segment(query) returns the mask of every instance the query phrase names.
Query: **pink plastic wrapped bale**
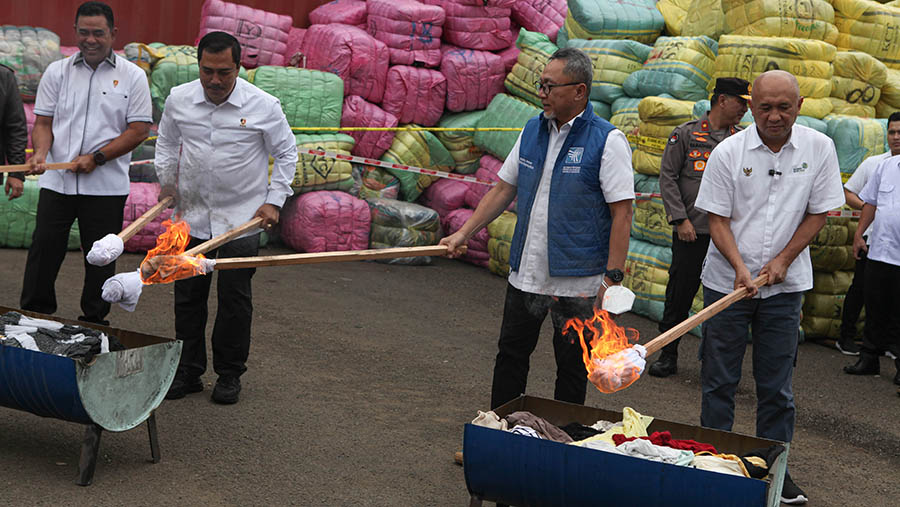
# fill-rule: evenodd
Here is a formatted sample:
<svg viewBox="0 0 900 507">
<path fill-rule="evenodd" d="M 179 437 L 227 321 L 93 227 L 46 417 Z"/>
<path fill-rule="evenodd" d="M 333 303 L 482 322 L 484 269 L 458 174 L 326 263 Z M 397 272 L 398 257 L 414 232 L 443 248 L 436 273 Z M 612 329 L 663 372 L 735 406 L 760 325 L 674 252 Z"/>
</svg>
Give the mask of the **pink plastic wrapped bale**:
<svg viewBox="0 0 900 507">
<path fill-rule="evenodd" d="M 513 20 L 529 31 L 539 32 L 548 35 L 551 41 L 556 42 L 556 37 L 559 30 L 563 25 L 567 14 L 567 0 L 517 0 L 512 6 L 512 16 Z"/>
<path fill-rule="evenodd" d="M 303 41 L 302 51 L 306 58 L 306 68 L 331 72 L 344 79 L 345 95 L 358 95 L 370 102 L 378 103 L 382 101 L 390 57 L 387 46 L 361 29 L 352 26 L 339 24 L 314 25 L 309 28 Z"/>
<path fill-rule="evenodd" d="M 81 50 L 76 46 L 60 46 L 60 52 L 63 58 L 65 58 L 79 52 Z"/>
<path fill-rule="evenodd" d="M 466 0 L 423 0 L 428 4 L 438 6 L 444 9 L 446 16 L 443 29 L 443 39 L 448 43 L 465 48 L 483 50 L 502 50 L 514 44 L 517 33 L 512 32 L 510 2 L 473 2 Z"/>
<path fill-rule="evenodd" d="M 521 50 L 514 44 L 508 48 L 497 52 L 497 53 L 501 58 L 504 64 L 504 67 L 507 74 L 510 72 L 515 65 L 518 59 L 519 54 Z"/>
<path fill-rule="evenodd" d="M 284 56 L 290 31 L 293 23 L 292 17 L 220 0 L 206 0 L 201 9 L 200 29 L 195 44 L 207 33 L 215 31 L 223 31 L 231 34 L 237 38 L 241 45 L 241 65 L 248 69 L 266 65 L 282 66 L 285 62 Z"/>
<path fill-rule="evenodd" d="M 367 25 L 367 11 L 366 2 L 362 0 L 334 0 L 316 8 L 309 13 L 309 18 L 310 24 L 323 24 L 338 23 L 365 28 Z"/>
<path fill-rule="evenodd" d="M 291 200 L 286 204 L 281 216 L 281 238 L 291 248 L 300 252 L 314 252 L 360 250 L 368 248 L 371 217 L 368 205 L 362 200 L 340 191 L 316 191 L 303 194 Z"/>
<path fill-rule="evenodd" d="M 504 82 L 507 74 L 501 57 L 491 52 L 461 48 L 445 45 L 444 53 L 441 64 L 440 70 L 447 80 L 446 110 L 457 112 L 485 109 L 495 95 L 504 91 Z"/>
<path fill-rule="evenodd" d="M 367 5 L 368 16 L 367 20 L 368 32 L 389 47 L 391 64 L 411 65 L 417 63 L 432 67 L 438 66 L 441 58 L 441 44 L 442 28 L 445 18 L 444 10 L 438 6 L 424 4 L 414 0 L 368 0 Z"/>
<path fill-rule="evenodd" d="M 484 267 L 488 267 L 490 257 L 488 251 L 488 242 L 490 238 L 486 227 L 483 228 L 470 239 L 467 244 L 467 253 L 459 259 Z M 442 226 L 444 230 L 445 236 L 452 234 L 459 230 L 462 226 L 473 214 L 474 210 L 466 208 L 461 208 L 451 212 L 445 217 L 442 216 Z"/>
<path fill-rule="evenodd" d="M 131 182 L 130 191 L 125 203 L 123 219 L 123 229 L 140 217 L 152 207 L 157 204 L 160 187 L 159 183 L 141 183 Z M 165 228 L 162 223 L 171 217 L 173 209 L 166 209 L 150 223 L 139 231 L 134 236 L 124 243 L 124 250 L 128 252 L 145 252 L 154 247 L 158 236 L 164 232 Z"/>
<path fill-rule="evenodd" d="M 397 127 L 398 119 L 392 114 L 358 96 L 352 95 L 344 99 L 341 121 L 341 127 Z M 359 156 L 376 159 L 380 158 L 391 145 L 396 132 L 390 131 L 349 131 L 345 133 L 353 137 L 356 142 L 351 154 Z"/>
<path fill-rule="evenodd" d="M 388 70 L 384 96 L 381 108 L 397 117 L 400 123 L 413 123 L 425 126 L 435 126 L 443 113 L 447 90 L 447 81 L 443 74 L 436 70 L 400 65 L 393 66 Z"/>
<path fill-rule="evenodd" d="M 421 204 L 438 212 L 442 220 L 451 212 L 464 206 L 465 202 L 465 197 L 469 184 L 465 182 L 457 180 L 442 178 L 426 188 L 420 200 Z"/>
<path fill-rule="evenodd" d="M 285 65 L 297 66 L 301 66 L 302 62 L 300 57 L 294 59 L 295 55 L 302 53 L 302 45 L 307 29 L 304 29 L 292 27 L 287 40 L 284 56 L 284 61 Z"/>
<path fill-rule="evenodd" d="M 502 166 L 502 161 L 490 155 L 484 154 L 481 159 L 479 168 L 473 176 L 479 179 L 495 182 L 500 180 L 497 174 Z M 474 209 L 492 187 L 485 184 L 471 183 L 465 197 L 465 201 L 466 205 Z M 506 210 L 515 211 L 515 199 Z"/>
</svg>

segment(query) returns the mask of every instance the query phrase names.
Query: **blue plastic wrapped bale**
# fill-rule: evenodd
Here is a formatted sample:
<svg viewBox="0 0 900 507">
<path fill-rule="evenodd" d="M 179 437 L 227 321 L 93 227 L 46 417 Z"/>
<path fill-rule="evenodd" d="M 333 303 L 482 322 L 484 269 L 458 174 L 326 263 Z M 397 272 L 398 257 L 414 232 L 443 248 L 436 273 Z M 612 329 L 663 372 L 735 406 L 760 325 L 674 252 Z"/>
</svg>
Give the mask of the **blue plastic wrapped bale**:
<svg viewBox="0 0 900 507">
<path fill-rule="evenodd" d="M 629 75 L 623 84 L 625 92 L 631 97 L 644 97 L 668 93 L 678 99 L 695 101 L 709 98 L 707 87 L 713 73 L 718 46 L 717 41 L 705 36 L 695 37 L 659 37 L 652 51 L 641 69 Z"/>
<path fill-rule="evenodd" d="M 628 77 L 633 73 L 641 69 L 653 49 L 651 46 L 630 40 L 594 40 L 570 39 L 566 47 L 581 49 L 591 58 L 594 69 L 591 91 L 591 100 L 601 101 L 611 104 L 616 100 L 626 95 L 623 85 Z"/>
<path fill-rule="evenodd" d="M 594 114 L 604 119 L 609 120 L 611 116 L 611 105 L 607 103 L 599 101 L 591 100 L 591 103 L 593 108 Z"/>
<path fill-rule="evenodd" d="M 543 111 L 527 102 L 507 94 L 498 94 L 492 100 L 482 118 L 478 121 L 477 128 L 496 127 L 515 128 L 522 129 L 529 120 Z M 518 131 L 477 131 L 474 138 L 474 145 L 501 160 L 505 160 L 507 156 L 514 146 L 519 135 Z"/>
<path fill-rule="evenodd" d="M 13 200 L 8 200 L 5 195 L 0 200 L 0 247 L 13 248 L 27 248 L 31 246 L 33 234 L 36 226 L 36 219 L 40 188 L 38 182 L 30 179 L 26 179 L 22 196 Z M 71 228 L 67 245 L 69 250 L 78 250 L 81 246 L 77 218 Z"/>
<path fill-rule="evenodd" d="M 648 44 L 652 44 L 660 34 L 666 22 L 656 6 L 656 0 L 568 0 L 569 9 L 563 26 L 557 36 L 557 44 L 561 47 L 565 47 L 569 39 L 629 39 Z"/>
<path fill-rule="evenodd" d="M 739 455 L 781 444 L 786 449 L 774 460 L 768 481 L 674 465 L 521 435 L 466 423 L 463 438 L 463 469 L 467 488 L 472 500 L 469 505 L 481 505 L 482 500 L 513 505 L 573 507 L 607 505 L 690 507 L 703 506 L 730 507 L 778 507 L 790 445 L 786 443 L 717 430 L 682 424 L 655 418 L 647 431 L 670 431 L 673 438 L 694 440 L 712 444 L 721 452 Z M 501 419 L 516 411 L 527 411 L 557 426 L 576 422 L 591 426 L 599 420 L 622 421 L 621 413 L 536 397 L 522 396 L 493 410 Z"/>
<path fill-rule="evenodd" d="M 887 151 L 887 120 L 854 117 L 852 116 L 830 115 L 825 118 L 827 125 L 827 134 L 834 142 L 838 157 L 841 172 L 845 174 L 852 174 L 865 158 Z"/>
</svg>

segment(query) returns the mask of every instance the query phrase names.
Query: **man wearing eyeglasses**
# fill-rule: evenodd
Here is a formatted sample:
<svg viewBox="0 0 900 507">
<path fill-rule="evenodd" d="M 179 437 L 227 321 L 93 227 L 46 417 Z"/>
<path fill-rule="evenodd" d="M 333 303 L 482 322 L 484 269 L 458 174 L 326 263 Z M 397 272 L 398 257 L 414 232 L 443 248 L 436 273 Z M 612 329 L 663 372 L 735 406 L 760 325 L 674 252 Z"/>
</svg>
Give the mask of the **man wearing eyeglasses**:
<svg viewBox="0 0 900 507">
<path fill-rule="evenodd" d="M 498 407 L 525 392 L 530 355 L 536 346 L 542 324 L 549 311 L 553 324 L 553 342 L 557 366 L 554 399 L 583 405 L 586 394 L 586 377 L 581 344 L 561 332 L 567 319 L 591 317 L 608 287 L 621 283 L 629 239 L 634 194 L 630 147 L 624 134 L 594 113 L 588 99 L 594 72 L 590 58 L 580 50 L 565 47 L 551 56 L 537 85 L 544 112 L 528 121 L 498 174 L 500 179 L 460 230 L 440 241 L 448 247 L 448 256 L 456 257 L 467 240 L 499 215 L 514 199 L 518 197 L 518 218 L 510 250 L 510 272 L 493 378 L 491 407 Z"/>
</svg>

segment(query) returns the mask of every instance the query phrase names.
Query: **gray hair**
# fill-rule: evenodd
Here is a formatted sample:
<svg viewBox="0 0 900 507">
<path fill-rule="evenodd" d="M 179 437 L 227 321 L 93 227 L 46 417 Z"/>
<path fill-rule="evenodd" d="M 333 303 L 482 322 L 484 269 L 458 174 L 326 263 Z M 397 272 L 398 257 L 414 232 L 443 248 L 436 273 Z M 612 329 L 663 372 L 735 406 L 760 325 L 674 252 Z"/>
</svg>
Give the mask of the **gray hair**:
<svg viewBox="0 0 900 507">
<path fill-rule="evenodd" d="M 594 70 L 590 57 L 580 49 L 568 47 L 559 49 L 550 56 L 548 62 L 554 60 L 563 60 L 565 64 L 563 72 L 572 78 L 574 82 L 583 83 L 586 85 L 586 95 L 590 95 L 591 88 Z"/>
</svg>

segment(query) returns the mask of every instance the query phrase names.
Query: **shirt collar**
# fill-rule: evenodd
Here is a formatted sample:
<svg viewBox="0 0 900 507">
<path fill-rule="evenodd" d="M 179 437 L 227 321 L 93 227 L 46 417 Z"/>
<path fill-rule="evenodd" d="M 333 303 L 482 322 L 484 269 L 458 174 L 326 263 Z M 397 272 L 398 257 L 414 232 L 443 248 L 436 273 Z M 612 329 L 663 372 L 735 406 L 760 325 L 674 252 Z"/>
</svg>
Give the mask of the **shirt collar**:
<svg viewBox="0 0 900 507">
<path fill-rule="evenodd" d="M 116 56 L 113 50 L 111 49 L 105 60 L 108 63 L 114 68 L 116 67 Z M 72 64 L 73 66 L 84 62 L 84 58 L 80 51 L 73 56 L 73 60 Z"/>
<path fill-rule="evenodd" d="M 765 148 L 767 150 L 771 151 L 763 142 L 758 132 L 756 124 L 754 123 L 747 129 L 750 136 L 750 142 L 749 149 Z M 793 150 L 797 148 L 795 141 L 797 134 L 795 127 L 796 123 L 791 128 L 791 134 L 787 142 L 782 147 L 780 151 L 787 147 L 791 147 Z"/>
<path fill-rule="evenodd" d="M 563 127 L 567 126 L 571 128 L 577 119 L 581 117 L 585 112 L 586 108 L 570 120 L 557 130 L 557 132 L 561 131 Z M 552 133 L 554 132 L 555 121 L 547 121 L 549 131 Z"/>
<path fill-rule="evenodd" d="M 244 84 L 242 78 L 238 77 L 235 82 L 234 88 L 228 98 L 223 104 L 227 103 L 239 108 L 243 106 L 244 100 L 243 88 Z M 204 89 L 198 78 L 196 88 L 193 97 L 193 103 L 198 104 L 204 102 L 208 102 L 211 104 L 206 97 Z"/>
</svg>

